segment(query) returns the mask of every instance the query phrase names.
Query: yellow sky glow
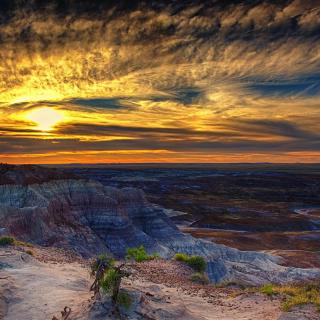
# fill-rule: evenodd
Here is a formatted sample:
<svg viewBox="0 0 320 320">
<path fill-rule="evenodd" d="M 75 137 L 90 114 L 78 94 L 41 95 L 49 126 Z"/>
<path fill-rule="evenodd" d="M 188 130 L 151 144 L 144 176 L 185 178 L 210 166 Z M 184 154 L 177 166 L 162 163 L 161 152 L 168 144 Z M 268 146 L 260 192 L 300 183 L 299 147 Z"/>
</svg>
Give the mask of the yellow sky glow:
<svg viewBox="0 0 320 320">
<path fill-rule="evenodd" d="M 43 131 L 51 131 L 54 127 L 56 125 L 64 119 L 63 115 L 61 111 L 55 110 L 54 108 L 44 107 L 40 107 L 42 108 L 37 108 L 27 113 L 26 118 L 28 120 L 36 124 L 37 129 Z"/>
<path fill-rule="evenodd" d="M 58 14 L 50 4 L 34 11 L 25 1 L 28 10 L 18 9 L 12 18 L 0 25 L 0 34 L 5 39 L 0 51 L 0 162 L 22 163 L 129 162 L 320 162 L 320 110 L 320 39 L 317 32 L 320 27 L 320 9 L 308 1 L 292 1 L 277 5 L 261 1 L 222 6 L 205 2 L 195 7 L 190 3 L 168 6 L 161 6 L 156 11 L 153 5 L 145 4 L 115 13 L 108 5 L 99 5 L 94 13 L 71 9 L 79 4 L 75 0 L 68 11 Z"/>
</svg>

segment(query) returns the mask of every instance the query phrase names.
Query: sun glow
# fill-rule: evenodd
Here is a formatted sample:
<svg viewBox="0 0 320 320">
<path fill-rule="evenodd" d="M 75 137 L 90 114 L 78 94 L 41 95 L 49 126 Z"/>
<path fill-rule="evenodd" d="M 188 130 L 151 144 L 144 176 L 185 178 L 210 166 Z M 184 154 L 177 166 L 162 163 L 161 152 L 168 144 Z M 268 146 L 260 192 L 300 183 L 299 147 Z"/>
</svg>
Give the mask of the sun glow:
<svg viewBox="0 0 320 320">
<path fill-rule="evenodd" d="M 33 110 L 28 113 L 26 117 L 29 120 L 35 123 L 36 123 L 38 129 L 42 131 L 49 131 L 53 129 L 55 125 L 63 120 L 63 114 L 62 112 L 52 108 L 46 107 L 42 107 Z"/>
</svg>

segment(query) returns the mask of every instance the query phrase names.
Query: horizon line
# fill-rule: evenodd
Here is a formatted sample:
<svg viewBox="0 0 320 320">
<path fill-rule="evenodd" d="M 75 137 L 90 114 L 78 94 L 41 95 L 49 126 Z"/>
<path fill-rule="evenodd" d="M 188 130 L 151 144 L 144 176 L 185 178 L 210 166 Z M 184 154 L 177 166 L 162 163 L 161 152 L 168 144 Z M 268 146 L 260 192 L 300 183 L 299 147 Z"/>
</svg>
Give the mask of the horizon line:
<svg viewBox="0 0 320 320">
<path fill-rule="evenodd" d="M 51 166 L 60 165 L 58 166 L 66 165 L 70 166 L 71 165 L 93 165 L 102 166 L 106 165 L 108 166 L 117 165 L 121 166 L 134 165 L 205 165 L 203 166 L 210 165 L 320 165 L 320 162 L 164 162 L 118 162 L 109 162 L 99 163 L 101 162 L 96 163 L 92 162 L 93 163 L 72 163 L 74 162 L 66 163 L 23 163 L 19 164 L 7 162 L 0 162 L 0 164 L 17 165 L 17 166 L 22 165 L 32 165 L 47 166 Z"/>
</svg>

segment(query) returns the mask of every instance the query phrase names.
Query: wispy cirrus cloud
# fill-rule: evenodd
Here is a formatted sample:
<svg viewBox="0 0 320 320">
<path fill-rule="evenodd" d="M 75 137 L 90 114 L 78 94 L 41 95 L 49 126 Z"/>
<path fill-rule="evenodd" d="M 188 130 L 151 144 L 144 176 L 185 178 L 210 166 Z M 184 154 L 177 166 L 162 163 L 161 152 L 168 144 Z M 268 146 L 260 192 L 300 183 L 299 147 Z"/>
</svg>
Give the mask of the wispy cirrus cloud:
<svg viewBox="0 0 320 320">
<path fill-rule="evenodd" d="M 14 154 L 37 154 L 40 163 L 41 155 L 56 153 L 56 162 L 65 161 L 60 152 L 80 152 L 84 159 L 86 153 L 101 151 L 126 152 L 145 152 L 145 159 L 149 159 L 147 153 L 165 150 L 178 159 L 196 159 L 190 153 L 197 153 L 198 161 L 214 159 L 218 150 L 222 162 L 230 157 L 230 151 L 241 153 L 244 160 L 257 152 L 267 154 L 278 161 L 293 160 L 287 152 L 298 152 L 301 158 L 315 161 L 320 154 L 319 142 L 320 102 L 320 1 L 264 1 L 194 1 L 190 2 L 160 1 L 155 2 L 127 1 L 72 1 L 30 2 L 5 1 L 0 4 L 0 140 L 1 154 L 9 159 Z M 63 120 L 48 132 L 39 132 L 33 122 L 24 118 L 28 111 L 47 106 L 64 112 Z"/>
</svg>

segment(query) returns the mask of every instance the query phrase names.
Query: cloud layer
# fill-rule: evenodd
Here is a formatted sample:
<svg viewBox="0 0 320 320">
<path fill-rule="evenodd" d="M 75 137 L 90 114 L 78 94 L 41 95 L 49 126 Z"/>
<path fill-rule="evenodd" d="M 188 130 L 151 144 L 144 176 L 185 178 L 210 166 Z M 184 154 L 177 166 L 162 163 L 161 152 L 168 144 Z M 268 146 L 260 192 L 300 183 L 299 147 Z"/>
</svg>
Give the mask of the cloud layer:
<svg viewBox="0 0 320 320">
<path fill-rule="evenodd" d="M 14 162 L 40 162 L 176 161 L 180 162 L 235 161 L 320 161 L 320 1 L 153 1 L 34 1 L 1 1 L 0 9 L 0 160 Z M 61 111 L 65 118 L 48 132 L 42 132 L 25 116 L 29 111 L 40 107 L 50 107 Z"/>
</svg>

